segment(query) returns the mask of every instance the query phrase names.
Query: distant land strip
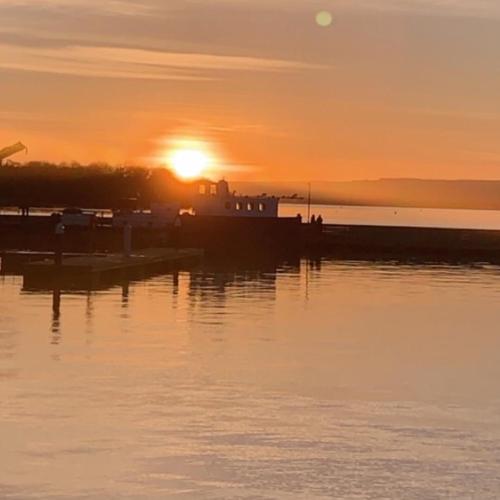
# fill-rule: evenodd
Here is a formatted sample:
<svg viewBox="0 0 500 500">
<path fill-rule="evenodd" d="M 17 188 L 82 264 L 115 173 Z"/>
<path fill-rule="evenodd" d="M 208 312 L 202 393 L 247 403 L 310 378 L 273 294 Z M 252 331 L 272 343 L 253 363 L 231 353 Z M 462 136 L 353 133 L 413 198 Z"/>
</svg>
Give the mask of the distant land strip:
<svg viewBox="0 0 500 500">
<path fill-rule="evenodd" d="M 316 204 L 368 206 L 390 206 L 399 207 L 500 210 L 500 180 L 436 180 L 395 178 L 389 179 L 330 182 L 311 182 L 311 201 Z M 308 196 L 308 182 L 233 182 L 232 187 L 240 192 L 250 194 L 257 194 L 265 192 L 287 197 L 289 202 L 306 203 Z"/>
</svg>

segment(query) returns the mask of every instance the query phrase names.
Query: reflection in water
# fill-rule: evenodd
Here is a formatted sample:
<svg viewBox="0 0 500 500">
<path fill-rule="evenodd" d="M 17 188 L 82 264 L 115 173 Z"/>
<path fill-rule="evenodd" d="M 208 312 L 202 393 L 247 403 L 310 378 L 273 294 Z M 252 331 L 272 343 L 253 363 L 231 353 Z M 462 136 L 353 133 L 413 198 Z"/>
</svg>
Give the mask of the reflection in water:
<svg viewBox="0 0 500 500">
<path fill-rule="evenodd" d="M 499 489 L 500 429 L 498 302 L 500 295 L 500 271 L 496 266 L 450 266 L 325 260 L 263 266 L 229 266 L 209 263 L 193 271 L 154 277 L 87 294 L 64 293 L 20 293 L 22 283 L 15 278 L 0 284 L 0 304 L 6 304 L 0 325 L 0 353 L 7 352 L 0 369 L 2 404 L 0 419 L 2 473 L 0 497 L 27 498 L 286 498 L 496 498 Z M 49 343 L 39 329 L 49 324 L 58 341 Z M 59 310 L 64 318 L 64 342 L 59 342 L 61 332 Z"/>
<path fill-rule="evenodd" d="M 93 322 L 94 310 L 94 296 L 91 291 L 87 291 L 86 296 L 85 322 L 86 327 L 85 331 L 86 337 L 86 342 L 88 346 L 92 341 L 93 334 L 94 330 Z"/>
<path fill-rule="evenodd" d="M 178 294 L 179 284 L 179 272 L 180 271 L 176 270 L 172 273 L 173 279 L 173 291 L 174 295 L 176 295 Z"/>
<path fill-rule="evenodd" d="M 52 296 L 52 324 L 51 322 L 52 341 L 51 339 L 52 344 L 59 344 L 60 340 L 60 318 L 61 296 L 61 290 L 58 288 L 54 288 Z"/>
<path fill-rule="evenodd" d="M 215 325 L 223 325 L 226 315 L 247 314 L 246 307 L 257 307 L 262 310 L 270 311 L 276 299 L 276 285 L 278 272 L 286 272 L 289 277 L 295 277 L 298 284 L 300 277 L 300 263 L 281 264 L 265 262 L 267 263 L 246 263 L 234 264 L 209 263 L 202 268 L 191 272 L 189 276 L 189 287 L 188 304 L 190 320 L 195 323 L 203 323 Z M 235 299 L 240 302 L 240 310 L 230 312 L 226 301 Z"/>
<path fill-rule="evenodd" d="M 129 303 L 130 283 L 130 282 L 131 281 L 127 280 L 123 282 L 122 287 L 122 293 L 121 298 L 122 296 L 121 304 L 123 309 L 127 309 Z"/>
<path fill-rule="evenodd" d="M 120 317 L 126 320 L 129 318 L 130 296 L 130 288 L 131 284 L 130 280 L 126 278 L 121 285 L 121 308 Z"/>
<path fill-rule="evenodd" d="M 57 320 L 58 319 L 59 319 L 60 314 L 60 310 L 61 290 L 58 288 L 54 288 L 52 298 L 52 304 L 53 318 Z"/>
</svg>

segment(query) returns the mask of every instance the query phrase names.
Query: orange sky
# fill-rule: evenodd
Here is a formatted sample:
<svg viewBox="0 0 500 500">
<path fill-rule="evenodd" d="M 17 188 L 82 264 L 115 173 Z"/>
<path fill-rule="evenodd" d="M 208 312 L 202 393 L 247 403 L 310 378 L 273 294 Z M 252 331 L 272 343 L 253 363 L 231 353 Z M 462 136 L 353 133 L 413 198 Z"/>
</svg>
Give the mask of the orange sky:
<svg viewBox="0 0 500 500">
<path fill-rule="evenodd" d="M 21 140 L 29 146 L 29 155 L 18 159 L 119 163 L 146 162 L 164 138 L 186 135 L 211 140 L 223 158 L 223 173 L 231 178 L 273 180 L 336 180 L 386 177 L 479 178 L 500 179 L 500 2 L 496 0 L 157 0 L 0 0 L 0 147 Z M 334 22 L 325 28 L 317 25 L 315 17 L 322 9 L 331 12 Z"/>
</svg>

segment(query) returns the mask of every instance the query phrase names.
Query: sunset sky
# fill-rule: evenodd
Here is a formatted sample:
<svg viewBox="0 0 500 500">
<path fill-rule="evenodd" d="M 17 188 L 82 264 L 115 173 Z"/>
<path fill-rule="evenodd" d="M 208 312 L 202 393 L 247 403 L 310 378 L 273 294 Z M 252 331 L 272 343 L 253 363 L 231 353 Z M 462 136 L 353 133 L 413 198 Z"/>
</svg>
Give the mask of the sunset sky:
<svg viewBox="0 0 500 500">
<path fill-rule="evenodd" d="M 29 154 L 17 159 L 148 164 L 172 139 L 185 137 L 209 141 L 221 165 L 219 173 L 235 179 L 283 180 L 338 180 L 395 177 L 500 179 L 500 1 L 493 0 L 0 0 L 0 147 L 21 140 L 29 147 Z M 322 10 L 331 13 L 333 23 L 323 22 Z"/>
</svg>

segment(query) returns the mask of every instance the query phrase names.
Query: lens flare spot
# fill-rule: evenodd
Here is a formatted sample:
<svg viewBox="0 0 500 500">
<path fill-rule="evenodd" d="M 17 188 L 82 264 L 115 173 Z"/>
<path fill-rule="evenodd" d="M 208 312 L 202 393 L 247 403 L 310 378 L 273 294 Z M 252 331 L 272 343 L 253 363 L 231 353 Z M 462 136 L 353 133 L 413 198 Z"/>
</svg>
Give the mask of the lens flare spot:
<svg viewBox="0 0 500 500">
<path fill-rule="evenodd" d="M 331 13 L 327 11 L 321 11 L 316 14 L 316 24 L 322 27 L 327 27 L 331 25 L 333 21 L 333 17 Z"/>
</svg>

